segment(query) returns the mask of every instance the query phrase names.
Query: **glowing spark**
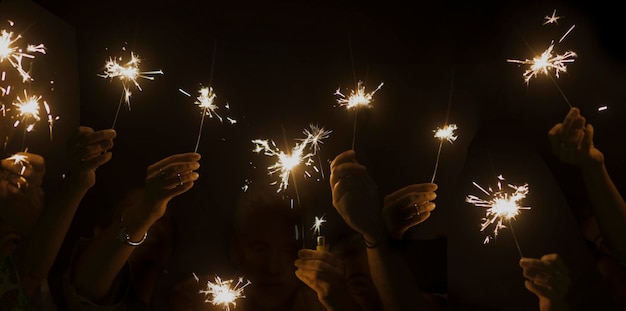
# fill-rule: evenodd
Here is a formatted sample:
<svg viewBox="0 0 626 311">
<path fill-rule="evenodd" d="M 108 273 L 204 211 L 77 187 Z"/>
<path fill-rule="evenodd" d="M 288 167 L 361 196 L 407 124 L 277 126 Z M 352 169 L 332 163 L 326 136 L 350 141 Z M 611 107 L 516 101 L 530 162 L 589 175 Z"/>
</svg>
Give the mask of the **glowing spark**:
<svg viewBox="0 0 626 311">
<path fill-rule="evenodd" d="M 559 40 L 558 42 L 561 43 L 565 38 L 575 27 L 575 25 L 572 25 Z"/>
<path fill-rule="evenodd" d="M 539 56 L 535 57 L 531 60 L 518 60 L 508 59 L 507 62 L 530 65 L 530 68 L 525 71 L 523 75 L 527 84 L 530 82 L 531 78 L 535 77 L 540 73 L 544 73 L 545 75 L 549 75 L 550 71 L 554 70 L 555 75 L 558 79 L 560 72 L 566 72 L 567 70 L 566 63 L 574 62 L 574 58 L 577 56 L 575 52 L 569 51 L 561 55 L 553 53 L 554 42 L 551 42 L 550 46 Z"/>
<path fill-rule="evenodd" d="M 24 97 L 23 99 L 18 95 L 13 105 L 17 107 L 19 120 L 14 123 L 14 127 L 20 126 L 20 123 L 26 123 L 26 131 L 29 132 L 33 129 L 35 124 L 41 119 L 39 113 L 40 106 L 39 102 L 43 96 L 32 95 L 30 97 L 24 89 Z"/>
<path fill-rule="evenodd" d="M 245 287 L 251 284 L 250 280 L 245 280 L 241 276 L 233 286 L 233 280 L 227 280 L 223 281 L 219 276 L 215 276 L 215 282 L 207 281 L 207 285 L 206 289 L 200 291 L 199 293 L 209 296 L 204 302 L 210 302 L 214 305 L 220 305 L 224 307 L 226 311 L 230 311 L 231 305 L 236 308 L 236 300 L 240 298 L 245 298 L 243 292 Z M 195 275 L 196 280 L 200 280 Z"/>
<path fill-rule="evenodd" d="M 26 70 L 24 70 L 22 62 L 23 58 L 28 58 L 33 59 L 36 57 L 31 53 L 39 53 L 46 54 L 45 47 L 43 44 L 35 45 L 27 45 L 26 52 L 21 48 L 14 46 L 17 41 L 21 39 L 21 35 L 14 36 L 13 32 L 9 32 L 4 29 L 0 31 L 0 63 L 6 60 L 16 69 L 21 76 L 23 81 L 24 82 L 33 80 L 32 78 Z"/>
<path fill-rule="evenodd" d="M 382 83 L 373 91 L 369 93 L 365 93 L 365 88 L 360 80 L 357 84 L 357 89 L 351 91 L 349 96 L 344 95 L 338 88 L 335 92 L 334 95 L 338 96 L 337 102 L 342 106 L 346 106 L 347 109 L 363 106 L 370 107 L 370 104 L 373 99 L 373 95 L 382 87 L 384 83 Z"/>
<path fill-rule="evenodd" d="M 459 137 L 455 135 L 454 131 L 458 129 L 456 124 L 450 124 L 448 125 L 447 125 L 442 128 L 438 128 L 433 132 L 435 133 L 434 137 L 440 139 L 441 141 L 446 140 L 451 143 Z"/>
<path fill-rule="evenodd" d="M 320 235 L 321 233 L 321 225 L 327 221 L 324 218 L 324 216 L 317 218 L 319 217 L 315 216 L 315 220 L 314 224 L 311 228 L 312 231 L 313 229 L 314 234 Z"/>
<path fill-rule="evenodd" d="M 22 154 L 15 154 L 11 156 L 6 159 L 9 160 L 13 161 L 13 165 L 16 166 L 21 166 L 20 175 L 23 175 L 26 168 L 29 163 L 28 158 L 26 155 Z"/>
<path fill-rule="evenodd" d="M 217 114 L 215 110 L 218 109 L 218 106 L 214 104 L 214 102 L 216 95 L 212 87 L 202 87 L 199 91 L 200 95 L 197 97 L 195 102 L 199 107 L 203 109 L 202 113 L 212 118 L 214 114 L 222 123 L 222 117 Z"/>
<path fill-rule="evenodd" d="M 113 79 L 118 78 L 122 81 L 125 101 L 130 111 L 130 98 L 131 94 L 129 83 L 132 83 L 139 91 L 143 91 L 138 81 L 138 78 L 143 78 L 149 80 L 155 80 L 152 75 L 163 74 L 163 70 L 147 71 L 140 71 L 139 65 L 141 61 L 139 57 L 132 52 L 131 51 L 130 60 L 121 66 L 122 57 L 118 57 L 117 59 L 111 58 L 105 63 L 105 69 L 103 74 L 99 74 L 100 77 Z"/>
<path fill-rule="evenodd" d="M 481 223 L 481 231 L 483 231 L 494 223 L 493 238 L 496 238 L 499 230 L 506 227 L 504 222 L 515 218 L 521 209 L 531 209 L 527 207 L 520 206 L 520 201 L 525 198 L 529 191 L 528 185 L 516 186 L 509 183 L 507 189 L 502 188 L 503 176 L 498 176 L 497 190 L 494 191 L 490 186 L 487 191 L 475 182 L 472 183 L 475 186 L 489 197 L 484 199 L 474 195 L 467 195 L 466 202 L 470 203 L 477 207 L 486 208 L 486 214 Z M 488 235 L 485 239 L 484 244 L 488 243 L 492 237 Z"/>
<path fill-rule="evenodd" d="M 604 105 L 599 107 L 598 106 L 598 111 L 603 111 L 608 109 L 608 106 Z"/>
<path fill-rule="evenodd" d="M 262 151 L 267 156 L 277 157 L 278 161 L 274 164 L 268 167 L 269 175 L 279 173 L 280 181 L 277 192 L 284 190 L 288 187 L 290 174 L 293 170 L 301 164 L 309 167 L 314 161 L 310 158 L 315 154 L 311 153 L 305 153 L 305 148 L 307 147 L 307 143 L 303 142 L 295 145 L 290 154 L 287 154 L 277 148 L 274 142 L 271 140 L 271 146 L 269 141 L 267 140 L 256 139 L 251 141 L 255 144 L 254 152 L 259 153 Z"/>
<path fill-rule="evenodd" d="M 306 128 L 303 132 L 307 137 L 299 140 L 311 145 L 315 154 L 320 150 L 319 144 L 323 144 L 323 140 L 328 138 L 332 130 L 327 130 L 314 124 L 310 124 L 310 130 Z"/>
<path fill-rule="evenodd" d="M 552 14 L 551 16 L 546 16 L 544 17 L 545 21 L 543 24 L 544 25 L 551 23 L 559 24 L 558 23 L 558 19 L 563 18 L 561 17 L 556 15 L 556 9 L 555 9 Z"/>
</svg>

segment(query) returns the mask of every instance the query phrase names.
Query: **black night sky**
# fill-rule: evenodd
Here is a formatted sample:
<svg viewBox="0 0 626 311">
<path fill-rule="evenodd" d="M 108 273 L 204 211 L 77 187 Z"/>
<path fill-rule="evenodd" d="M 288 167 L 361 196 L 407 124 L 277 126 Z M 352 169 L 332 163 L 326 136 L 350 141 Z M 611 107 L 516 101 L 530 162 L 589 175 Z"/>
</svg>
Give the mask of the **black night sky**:
<svg viewBox="0 0 626 311">
<path fill-rule="evenodd" d="M 205 1 L 34 1 L 51 15 L 44 19 L 25 18 L 38 32 L 26 30 L 23 35 L 47 43 L 50 53 L 39 58 L 58 58 L 72 64 L 65 71 L 57 61 L 51 74 L 58 89 L 53 98 L 67 103 L 59 121 L 55 147 L 78 123 L 98 129 L 111 127 L 122 90 L 120 83 L 98 77 L 108 57 L 127 56 L 131 50 L 142 58 L 142 70 L 164 70 L 152 80 L 139 79 L 142 90 L 133 89 L 130 110 L 123 106 L 116 122 L 117 136 L 111 162 L 99 170 L 98 183 L 85 199 L 68 239 L 87 234 L 96 211 L 110 207 L 125 190 L 142 184 L 147 166 L 171 154 L 194 151 L 201 117 L 193 98 L 184 96 L 180 88 L 194 95 L 200 85 L 212 85 L 217 95 L 218 113 L 237 119 L 236 125 L 205 118 L 199 151 L 202 155 L 200 178 L 193 190 L 172 201 L 180 241 L 172 280 L 199 270 L 210 271 L 211 259 L 218 265 L 222 255 L 202 250 L 202 245 L 226 245 L 220 234 L 225 228 L 224 219 L 243 185 L 268 182 L 265 168 L 273 160 L 253 152 L 252 138 L 271 139 L 283 150 L 303 136 L 302 131 L 313 122 L 333 131 L 320 150 L 324 171 L 335 155 L 352 147 L 353 137 L 358 158 L 365 164 L 385 194 L 412 183 L 430 182 L 439 146 L 431 133 L 447 120 L 458 125 L 458 140 L 444 144 L 435 182 L 439 185 L 437 207 L 429 220 L 408 231 L 407 238 L 421 241 L 444 237 L 448 249 L 434 248 L 430 254 L 437 260 L 425 259 L 428 250 L 415 250 L 415 275 L 431 268 L 442 271 L 424 283 L 445 283 L 452 305 L 467 305 L 463 310 L 537 310 L 536 297 L 524 288 L 518 253 L 509 230 L 504 229 L 496 241 L 484 246 L 479 226 L 482 212 L 464 201 L 466 195 L 477 191 L 472 182 L 493 186 L 499 173 L 512 183 L 528 183 L 531 191 L 526 204 L 533 209 L 522 212 L 513 225 L 524 256 L 535 257 L 556 251 L 564 257 L 574 275 L 570 297 L 575 310 L 600 309 L 609 298 L 576 225 L 576 218 L 587 199 L 576 169 L 559 163 L 550 153 L 547 132 L 556 122 L 561 122 L 572 104 L 596 127 L 595 144 L 605 153 L 607 165 L 617 185 L 624 190 L 626 146 L 622 124 L 626 99 L 622 39 L 626 26 L 619 23 L 617 4 L 608 7 L 597 2 L 575 5 L 552 1 L 502 1 L 498 4 L 445 1 L 427 4 L 397 1 L 365 2 L 341 1 L 247 1 L 242 3 Z M 554 82 L 540 75 L 526 85 L 522 77 L 525 67 L 507 63 L 505 59 L 527 59 L 538 54 L 574 24 L 575 28 L 557 48 L 576 51 L 578 57 Z M 332 207 L 327 180 L 312 178 L 297 179 L 298 195 L 307 219 L 325 213 L 329 224 L 342 222 Z M 335 89 L 352 90 L 357 81 L 364 81 L 367 91 L 385 83 L 375 95 L 371 108 L 358 111 L 354 132 L 355 114 L 336 104 Z M 541 25 L 554 9 L 563 17 L 558 24 Z M 43 30 L 63 34 L 58 41 L 48 42 Z M 56 157 L 56 151 L 44 139 L 42 151 Z M 61 166 L 49 169 L 52 180 L 62 172 Z M 6 20 L 2 7 L 15 1 L 0 1 L 0 15 Z M 346 232 L 339 224 L 328 235 Z M 438 261 L 448 265 L 423 266 Z M 292 184 L 286 194 L 295 197 Z"/>
</svg>

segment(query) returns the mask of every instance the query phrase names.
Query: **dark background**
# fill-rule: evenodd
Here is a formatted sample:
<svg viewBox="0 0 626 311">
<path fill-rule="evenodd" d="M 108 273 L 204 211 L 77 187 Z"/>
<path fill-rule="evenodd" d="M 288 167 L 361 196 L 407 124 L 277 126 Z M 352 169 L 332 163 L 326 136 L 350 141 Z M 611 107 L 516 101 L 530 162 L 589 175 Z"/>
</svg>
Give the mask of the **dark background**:
<svg viewBox="0 0 626 311">
<path fill-rule="evenodd" d="M 76 55 L 80 97 L 80 123 L 98 129 L 111 127 L 122 90 L 119 83 L 98 77 L 108 57 L 127 57 L 132 50 L 143 59 L 141 66 L 145 71 L 160 69 L 165 73 L 150 80 L 138 79 L 143 91 L 133 89 L 130 111 L 123 106 L 118 117 L 113 160 L 98 171 L 98 183 L 84 200 L 69 237 L 89 234 L 92 222 L 103 215 L 127 189 L 142 184 L 146 166 L 172 154 L 194 150 L 201 118 L 198 108 L 179 89 L 195 94 L 199 84 L 212 85 L 217 94 L 218 113 L 238 119 L 237 125 L 220 124 L 216 119 L 206 119 L 202 130 L 200 179 L 192 190 L 172 202 L 180 244 L 168 283 L 194 272 L 207 272 L 225 260 L 223 251 L 208 252 L 206 245 L 222 248 L 231 207 L 242 186 L 271 181 L 264 168 L 276 160 L 252 153 L 252 138 L 273 139 L 282 150 L 289 150 L 311 122 L 333 131 L 319 152 L 326 174 L 332 157 L 353 146 L 354 113 L 336 105 L 335 90 L 340 87 L 345 94 L 361 79 L 371 91 L 382 82 L 386 84 L 375 94 L 371 109 L 358 110 L 355 144 L 358 159 L 365 164 L 385 194 L 412 183 L 430 182 L 439 146 L 431 133 L 446 122 L 458 124 L 458 138 L 453 144 L 444 143 L 435 182 L 439 184 L 437 208 L 428 221 L 410 230 L 407 237 L 416 240 L 447 239 L 447 251 L 432 254 L 448 265 L 438 265 L 414 255 L 416 274 L 432 268 L 441 271 L 431 282 L 438 284 L 447 273 L 447 290 L 452 300 L 467 305 L 481 305 L 480 309 L 525 310 L 536 308 L 536 298 L 524 289 L 518 254 L 509 230 L 504 229 L 497 241 L 483 246 L 479 224 L 482 212 L 463 201 L 466 194 L 476 192 L 470 181 L 492 185 L 500 172 L 513 183 L 530 183 L 529 210 L 522 213 L 513 225 L 525 256 L 539 257 L 549 252 L 560 252 L 575 274 L 571 297 L 577 311 L 602 306 L 608 297 L 576 226 L 577 215 L 588 204 L 576 170 L 551 158 L 546 132 L 564 117 L 570 107 L 562 94 L 596 127 L 595 144 L 606 154 L 607 166 L 619 188 L 623 189 L 626 145 L 620 124 L 624 116 L 624 65 L 621 39 L 625 29 L 616 6 L 594 1 L 574 5 L 563 2 L 513 1 L 467 3 L 448 1 L 430 3 L 326 1 L 226 3 L 207 1 L 35 1 L 75 30 L 76 47 L 67 46 L 67 55 Z M 331 205 L 326 179 L 297 177 L 284 194 L 299 201 L 305 220 L 324 214 L 328 220 L 326 229 L 330 239 L 347 231 Z M 525 67 L 505 62 L 507 58 L 528 59 L 544 51 L 552 39 L 558 39 L 573 23 L 577 26 L 556 49 L 574 51 L 579 55 L 555 83 L 541 75 L 526 85 L 522 77 Z M 555 8 L 562 18 L 557 25 L 541 25 Z M 607 104 L 605 112 L 596 109 Z"/>
</svg>

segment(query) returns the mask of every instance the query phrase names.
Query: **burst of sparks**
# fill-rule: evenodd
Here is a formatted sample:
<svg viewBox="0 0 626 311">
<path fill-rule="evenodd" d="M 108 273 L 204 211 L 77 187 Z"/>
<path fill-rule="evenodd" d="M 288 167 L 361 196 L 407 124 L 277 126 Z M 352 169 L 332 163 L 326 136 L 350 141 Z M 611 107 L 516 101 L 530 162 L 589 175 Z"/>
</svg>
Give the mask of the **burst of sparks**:
<svg viewBox="0 0 626 311">
<path fill-rule="evenodd" d="M 45 54 L 46 52 L 44 44 L 33 45 L 29 44 L 25 49 L 15 46 L 15 43 L 21 39 L 20 35 L 13 35 L 15 34 L 4 29 L 0 31 L 0 63 L 6 60 L 16 69 L 21 76 L 23 81 L 24 82 L 33 80 L 27 71 L 23 67 L 22 60 L 25 58 L 34 59 L 35 57 L 33 53 L 40 53 Z"/>
<path fill-rule="evenodd" d="M 138 81 L 138 78 L 143 78 L 149 80 L 154 80 L 154 75 L 159 74 L 163 74 L 163 70 L 145 71 L 141 71 L 139 67 L 141 61 L 139 57 L 132 52 L 130 55 L 130 60 L 123 65 L 119 63 L 122 61 L 122 56 L 115 59 L 111 57 L 109 59 L 105 64 L 105 69 L 103 74 L 99 74 L 100 77 L 113 79 L 116 78 L 122 80 L 125 101 L 130 110 L 130 100 L 131 94 L 129 83 L 132 83 L 139 91 L 143 91 Z"/>
<path fill-rule="evenodd" d="M 29 163 L 28 158 L 26 155 L 22 154 L 15 154 L 7 158 L 7 160 L 13 161 L 13 165 L 16 166 L 21 166 L 20 175 L 23 175 L 25 170 Z"/>
<path fill-rule="evenodd" d="M 558 78 L 560 72 L 566 72 L 567 68 L 566 64 L 569 63 L 574 62 L 574 58 L 577 56 L 575 52 L 569 51 L 563 54 L 556 54 L 553 52 L 554 46 L 554 42 L 551 42 L 550 46 L 540 55 L 535 57 L 531 60 L 527 59 L 523 60 L 508 59 L 507 62 L 523 64 L 531 66 L 523 74 L 526 84 L 528 84 L 532 78 L 537 76 L 540 73 L 547 75 L 553 70 L 556 77 Z"/>
<path fill-rule="evenodd" d="M 320 149 L 319 145 L 322 144 L 324 139 L 327 139 L 332 132 L 332 130 L 326 130 L 325 128 L 315 124 L 310 124 L 309 129 L 304 129 L 303 134 L 305 134 L 306 138 L 300 140 L 311 145 L 314 153 L 318 153 L 319 149 Z"/>
<path fill-rule="evenodd" d="M 207 285 L 206 289 L 200 291 L 201 294 L 208 296 L 205 302 L 209 302 L 215 305 L 220 305 L 224 307 L 226 311 L 230 311 L 231 305 L 236 308 L 236 300 L 240 298 L 245 298 L 243 292 L 245 287 L 251 284 L 250 280 L 246 280 L 242 277 L 238 278 L 237 282 L 233 285 L 233 280 L 227 280 L 223 281 L 219 276 L 215 276 L 215 282 L 207 281 Z M 198 279 L 194 273 L 194 277 L 198 280 Z"/>
<path fill-rule="evenodd" d="M 196 99 L 195 104 L 199 106 L 203 111 L 202 113 L 212 118 L 214 114 L 222 123 L 222 117 L 217 114 L 216 111 L 219 108 L 214 103 L 216 97 L 216 93 L 214 92 L 212 87 L 202 87 L 199 91 L 199 95 Z"/>
<path fill-rule="evenodd" d="M 543 24 L 544 25 L 552 23 L 558 24 L 558 19 L 562 18 L 561 16 L 557 16 L 556 13 L 556 8 L 552 13 L 552 15 L 550 16 L 545 16 L 544 19 L 545 20 Z"/>
<path fill-rule="evenodd" d="M 306 166 L 311 166 L 313 162 L 312 157 L 314 153 L 305 153 L 305 148 L 308 146 L 306 142 L 297 143 L 293 148 L 290 155 L 278 149 L 273 141 L 259 139 L 251 140 L 255 145 L 254 152 L 259 153 L 262 151 L 267 156 L 277 157 L 278 159 L 276 163 L 268 167 L 269 175 L 279 173 L 280 180 L 279 185 L 277 192 L 284 190 L 288 187 L 290 174 L 295 168 L 302 164 Z"/>
<path fill-rule="evenodd" d="M 15 102 L 12 104 L 17 108 L 18 114 L 18 120 L 15 121 L 14 126 L 15 127 L 19 126 L 22 122 L 26 124 L 26 131 L 29 132 L 33 129 L 36 123 L 41 120 L 40 113 L 40 101 L 43 96 L 35 95 L 28 95 L 25 89 L 23 99 L 18 95 Z M 42 103 L 47 114 L 47 119 L 49 124 L 50 134 L 52 136 L 52 129 L 54 121 L 59 119 L 57 117 L 53 117 L 50 112 L 50 108 L 45 99 Z"/>
<path fill-rule="evenodd" d="M 350 95 L 346 96 L 338 88 L 335 92 L 334 95 L 338 96 L 337 101 L 340 105 L 340 106 L 344 106 L 348 109 L 354 108 L 362 106 L 370 107 L 370 104 L 373 99 L 373 95 L 382 87 L 384 83 L 382 83 L 373 91 L 368 93 L 365 91 L 365 87 L 361 81 L 358 81 L 356 90 L 351 90 Z"/>
<path fill-rule="evenodd" d="M 446 125 L 442 128 L 437 128 L 434 132 L 434 137 L 440 139 L 441 141 L 446 140 L 451 143 L 456 140 L 459 136 L 456 136 L 454 132 L 458 129 L 456 124 L 448 124 L 450 125 Z"/>
<path fill-rule="evenodd" d="M 506 228 L 504 222 L 514 219 L 519 213 L 521 209 L 530 209 L 530 207 L 520 206 L 520 201 L 525 198 L 529 191 L 528 185 L 526 184 L 519 186 L 507 184 L 507 188 L 503 189 L 502 184 L 504 180 L 503 176 L 498 176 L 497 188 L 495 191 L 490 187 L 486 190 L 475 182 L 472 184 L 488 196 L 484 199 L 474 195 L 467 195 L 466 202 L 470 203 L 477 207 L 486 208 L 486 214 L 481 223 L 481 232 L 494 224 L 493 234 L 485 237 L 484 244 L 488 243 L 492 237 L 496 238 L 500 229 Z"/>
<path fill-rule="evenodd" d="M 314 234 L 320 235 L 321 233 L 321 228 L 322 224 L 326 222 L 326 219 L 324 219 L 324 216 L 320 217 L 315 216 L 315 219 L 314 224 L 311 228 L 312 231 L 313 229 Z"/>
</svg>

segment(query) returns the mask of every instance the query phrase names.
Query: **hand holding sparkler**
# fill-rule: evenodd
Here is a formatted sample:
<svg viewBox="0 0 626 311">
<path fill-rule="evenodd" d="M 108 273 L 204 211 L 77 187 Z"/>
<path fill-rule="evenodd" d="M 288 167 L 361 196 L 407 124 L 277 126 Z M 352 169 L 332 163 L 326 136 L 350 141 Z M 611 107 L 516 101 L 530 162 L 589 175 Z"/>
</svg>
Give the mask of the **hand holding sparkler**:
<svg viewBox="0 0 626 311">
<path fill-rule="evenodd" d="M 95 131 L 91 128 L 86 126 L 79 126 L 67 144 L 70 161 L 70 173 L 67 179 L 75 183 L 81 187 L 91 188 L 96 182 L 96 169 L 108 162 L 112 158 L 112 154 L 109 150 L 113 147 L 113 142 L 116 136 L 115 130 L 110 129 Z"/>
<path fill-rule="evenodd" d="M 430 217 L 430 213 L 435 209 L 435 203 L 431 202 L 437 197 L 436 192 L 438 185 L 431 183 L 424 183 L 420 184 L 415 184 L 404 187 L 385 196 L 384 201 L 383 214 L 385 219 L 388 232 L 393 239 L 402 239 L 405 232 L 410 228 L 424 221 Z"/>
<path fill-rule="evenodd" d="M 30 188 L 40 188 L 46 171 L 44 158 L 40 155 L 25 151 L 23 152 L 19 152 L 11 156 L 0 161 L 0 169 L 3 174 L 2 183 L 8 183 L 3 186 L 1 192 L 3 192 L 1 196 L 3 197 L 8 194 L 17 194 L 20 190 Z"/>
<path fill-rule="evenodd" d="M 379 198 L 378 187 L 368 174 L 365 167 L 356 161 L 356 154 L 354 150 L 349 150 L 337 155 L 330 165 L 330 184 L 332 195 L 332 201 L 335 208 L 342 217 L 348 226 L 360 233 L 369 245 L 374 245 L 385 237 L 385 226 L 382 214 Z"/>
<path fill-rule="evenodd" d="M 340 259 L 330 252 L 307 249 L 301 249 L 298 253 L 299 258 L 295 260 L 294 264 L 297 269 L 295 273 L 298 278 L 317 293 L 318 299 L 327 310 L 361 310 L 358 304 L 350 294 L 345 274 L 345 265 Z"/>
<path fill-rule="evenodd" d="M 604 154 L 594 146 L 593 141 L 594 129 L 591 124 L 586 124 L 586 119 L 581 115 L 578 108 L 574 107 L 570 109 L 563 122 L 555 125 L 548 133 L 553 152 L 561 161 L 578 166 L 582 168 L 597 168 L 604 164 Z"/>
<path fill-rule="evenodd" d="M 542 256 L 540 259 L 532 258 L 521 258 L 519 264 L 523 271 L 523 276 L 526 278 L 525 283 L 525 287 L 539 298 L 540 311 L 565 310 L 571 310 L 567 304 L 566 297 L 571 283 L 569 270 L 559 255 L 554 253 Z"/>
</svg>

